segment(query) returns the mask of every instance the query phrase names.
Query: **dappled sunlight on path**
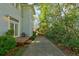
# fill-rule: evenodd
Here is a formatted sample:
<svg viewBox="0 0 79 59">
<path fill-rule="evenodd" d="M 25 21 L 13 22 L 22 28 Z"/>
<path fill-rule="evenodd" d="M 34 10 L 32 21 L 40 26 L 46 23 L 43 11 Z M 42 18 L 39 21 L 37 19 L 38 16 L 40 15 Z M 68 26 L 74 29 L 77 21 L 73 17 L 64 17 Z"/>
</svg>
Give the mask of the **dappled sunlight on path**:
<svg viewBox="0 0 79 59">
<path fill-rule="evenodd" d="M 32 42 L 29 46 L 30 47 L 26 48 L 22 55 L 25 56 L 63 56 L 64 54 L 56 47 L 47 39 L 44 37 L 38 37 L 33 41 Z"/>
<path fill-rule="evenodd" d="M 32 41 L 32 43 L 40 43 L 40 41 Z"/>
</svg>

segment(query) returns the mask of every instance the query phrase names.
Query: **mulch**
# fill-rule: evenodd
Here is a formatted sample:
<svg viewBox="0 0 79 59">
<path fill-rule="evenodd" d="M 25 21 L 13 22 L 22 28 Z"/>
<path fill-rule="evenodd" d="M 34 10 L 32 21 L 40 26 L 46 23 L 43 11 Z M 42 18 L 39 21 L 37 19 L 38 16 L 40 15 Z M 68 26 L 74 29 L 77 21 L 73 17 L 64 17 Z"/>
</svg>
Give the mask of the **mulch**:
<svg viewBox="0 0 79 59">
<path fill-rule="evenodd" d="M 67 56 L 79 56 L 79 53 L 76 53 L 76 50 L 73 51 L 71 48 L 67 47 L 66 47 L 62 44 L 54 44 Z"/>
</svg>

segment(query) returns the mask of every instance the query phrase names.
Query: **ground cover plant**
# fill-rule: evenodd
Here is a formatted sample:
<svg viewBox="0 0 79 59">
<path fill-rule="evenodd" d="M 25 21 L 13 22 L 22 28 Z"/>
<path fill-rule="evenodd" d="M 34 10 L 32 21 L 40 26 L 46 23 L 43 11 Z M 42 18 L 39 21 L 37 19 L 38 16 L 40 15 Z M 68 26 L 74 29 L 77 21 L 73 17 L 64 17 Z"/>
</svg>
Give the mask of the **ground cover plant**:
<svg viewBox="0 0 79 59">
<path fill-rule="evenodd" d="M 5 34 L 6 35 L 0 36 L 0 55 L 5 55 L 9 50 L 15 48 L 16 47 L 16 41 L 15 41 L 15 38 L 12 35 L 10 35 L 12 33 L 12 31 L 9 31 L 7 32 L 7 35 Z M 11 32 L 11 33 L 10 32 Z M 8 35 L 9 34 L 9 35 Z"/>
</svg>

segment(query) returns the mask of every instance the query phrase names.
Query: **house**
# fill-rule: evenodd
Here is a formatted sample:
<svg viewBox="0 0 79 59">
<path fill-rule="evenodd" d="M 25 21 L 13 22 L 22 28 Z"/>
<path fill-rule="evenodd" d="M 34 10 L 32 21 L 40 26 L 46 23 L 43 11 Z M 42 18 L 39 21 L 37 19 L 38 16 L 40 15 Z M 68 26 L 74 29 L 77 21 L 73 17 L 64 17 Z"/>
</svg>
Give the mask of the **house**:
<svg viewBox="0 0 79 59">
<path fill-rule="evenodd" d="M 33 19 L 34 11 L 33 5 L 29 4 L 24 4 L 16 3 L 18 4 L 14 3 L 0 3 L 0 35 L 2 35 L 10 29 L 13 29 L 14 31 L 14 33 L 13 33 L 15 37 L 18 37 L 22 35 L 20 34 L 24 32 L 26 35 L 31 36 L 32 36 L 33 22 L 32 22 L 34 18 Z"/>
</svg>

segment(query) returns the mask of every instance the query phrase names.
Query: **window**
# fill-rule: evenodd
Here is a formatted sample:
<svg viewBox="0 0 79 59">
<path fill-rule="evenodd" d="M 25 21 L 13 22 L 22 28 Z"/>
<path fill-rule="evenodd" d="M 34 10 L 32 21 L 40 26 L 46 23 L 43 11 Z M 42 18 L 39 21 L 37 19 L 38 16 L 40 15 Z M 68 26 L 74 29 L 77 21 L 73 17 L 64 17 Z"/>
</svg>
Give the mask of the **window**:
<svg viewBox="0 0 79 59">
<path fill-rule="evenodd" d="M 18 34 L 18 24 L 15 24 L 15 36 L 19 35 Z"/>
<path fill-rule="evenodd" d="M 12 29 L 13 31 L 12 35 L 14 35 L 14 25 L 13 23 L 10 23 L 10 29 Z"/>
</svg>

